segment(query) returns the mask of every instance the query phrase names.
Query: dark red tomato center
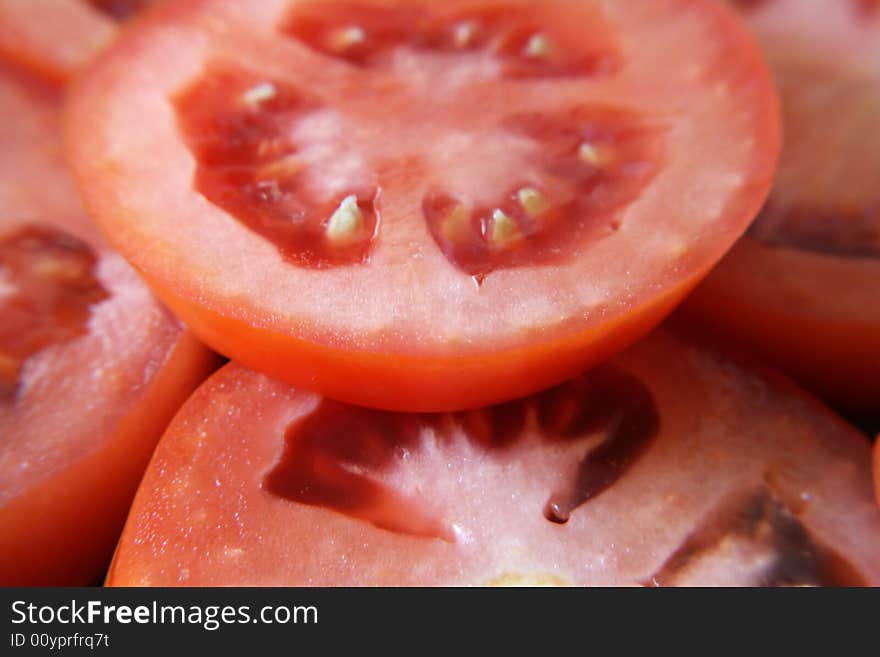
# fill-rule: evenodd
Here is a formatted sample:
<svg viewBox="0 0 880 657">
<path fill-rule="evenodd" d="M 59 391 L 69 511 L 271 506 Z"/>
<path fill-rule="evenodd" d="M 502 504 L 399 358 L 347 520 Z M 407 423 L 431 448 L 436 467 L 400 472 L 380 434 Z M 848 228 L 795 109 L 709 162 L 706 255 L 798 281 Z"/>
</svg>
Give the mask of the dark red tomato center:
<svg viewBox="0 0 880 657">
<path fill-rule="evenodd" d="M 108 298 L 109 294 L 95 276 L 96 256 L 89 246 L 75 237 L 54 228 L 33 225 L 23 227 L 0 240 L 0 315 L 3 319 L 0 325 L 0 394 L 8 395 L 17 388 L 21 367 L 27 358 L 47 346 L 66 341 L 86 333 L 91 306 Z"/>
<path fill-rule="evenodd" d="M 739 491 L 718 505 L 673 553 L 645 585 L 652 586 L 675 586 L 686 574 L 689 568 L 698 567 L 701 560 L 710 561 L 713 555 L 738 551 L 747 555 L 751 552 L 777 555 L 768 564 L 756 585 L 767 586 L 866 586 L 864 578 L 853 565 L 836 551 L 813 538 L 798 518 L 796 511 L 785 504 L 769 485 Z"/>
<path fill-rule="evenodd" d="M 148 6 L 158 1 L 156 0 L 87 0 L 88 3 L 103 13 L 118 21 L 122 21 L 132 16 Z"/>
<path fill-rule="evenodd" d="M 849 0 L 850 5 L 858 16 L 863 17 L 871 17 L 880 11 L 880 0 Z M 742 11 L 748 11 L 757 9 L 773 3 L 773 0 L 729 0 L 729 2 Z"/>
<path fill-rule="evenodd" d="M 875 126 L 880 112 L 880 78 L 861 78 L 819 67 L 802 70 L 792 67 L 779 72 L 787 136 L 776 186 L 767 204 L 751 228 L 752 235 L 768 243 L 789 245 L 812 251 L 857 257 L 880 257 L 880 136 Z"/>
<path fill-rule="evenodd" d="M 394 213 L 423 223 L 439 249 L 455 267 L 480 279 L 495 269 L 563 261 L 618 228 L 617 213 L 636 197 L 657 171 L 662 149 L 662 129 L 629 110 L 593 103 L 532 111 L 516 98 L 542 92 L 539 85 L 614 74 L 618 57 L 611 30 L 594 10 L 573 9 L 572 23 L 543 21 L 537 8 L 495 9 L 441 17 L 419 5 L 394 8 L 341 2 L 298 3 L 282 29 L 285 35 L 303 42 L 331 67 L 351 67 L 351 74 L 328 74 L 326 87 L 308 90 L 218 61 L 208 67 L 202 78 L 177 96 L 180 127 L 197 160 L 195 187 L 207 198 L 274 243 L 292 264 L 317 268 L 365 262 L 382 234 L 383 219 Z M 387 208 L 382 193 L 402 180 L 419 181 L 421 198 L 408 208 Z"/>
<path fill-rule="evenodd" d="M 880 257 L 880 134 L 875 127 L 880 112 L 880 65 L 869 62 L 870 74 L 828 57 L 822 44 L 813 40 L 792 41 L 793 45 L 777 43 L 783 39 L 771 33 L 764 41 L 781 91 L 786 136 L 777 182 L 769 201 L 751 229 L 751 235 L 767 243 L 792 246 L 811 251 L 851 257 Z M 876 0 L 849 0 L 852 29 L 873 25 L 880 15 L 880 2 Z M 772 8 L 776 0 L 739 0 L 733 3 L 747 13 Z M 876 38 L 880 40 L 880 23 L 876 23 Z"/>
<path fill-rule="evenodd" d="M 483 450 L 502 452 L 522 436 L 529 421 L 535 420 L 547 442 L 569 445 L 586 435 L 605 432 L 604 440 L 591 448 L 580 462 L 570 480 L 563 479 L 549 494 L 543 513 L 548 521 L 564 524 L 577 508 L 615 483 L 651 444 L 659 429 L 659 416 L 649 390 L 636 378 L 612 366 L 603 366 L 580 378 L 546 391 L 539 396 L 478 410 L 448 415 L 410 415 L 360 408 L 324 399 L 314 412 L 290 426 L 286 434 L 287 447 L 280 463 L 267 477 L 267 488 L 280 496 L 303 503 L 326 507 L 358 517 L 385 529 L 454 541 L 455 531 L 442 520 L 440 510 L 430 509 L 430 503 L 394 481 L 394 469 L 405 469 L 409 455 L 427 447 L 424 442 L 426 431 L 440 444 L 452 445 L 456 439 L 467 439 Z"/>
</svg>

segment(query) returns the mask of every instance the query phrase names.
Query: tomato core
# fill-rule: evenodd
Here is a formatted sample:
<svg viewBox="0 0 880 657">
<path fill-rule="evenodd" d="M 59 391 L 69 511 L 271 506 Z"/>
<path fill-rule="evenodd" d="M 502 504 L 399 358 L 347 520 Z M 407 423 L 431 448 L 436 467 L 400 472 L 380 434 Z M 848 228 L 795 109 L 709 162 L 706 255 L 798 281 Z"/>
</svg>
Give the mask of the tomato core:
<svg viewBox="0 0 880 657">
<path fill-rule="evenodd" d="M 598 76 L 609 72 L 614 49 L 606 43 L 601 55 L 570 39 L 565 30 L 541 29 L 533 9 L 469 14 L 440 18 L 418 8 L 357 8 L 323 4 L 297 6 L 285 31 L 321 54 L 363 68 L 358 84 L 332 78 L 310 91 L 218 62 L 177 97 L 178 122 L 198 162 L 194 185 L 208 199 L 269 240 L 295 265 L 317 268 L 366 262 L 389 214 L 382 197 L 404 177 L 422 174 L 421 201 L 393 211 L 407 221 L 424 222 L 437 247 L 454 266 L 479 280 L 498 268 L 554 263 L 573 259 L 583 248 L 620 228 L 616 213 L 637 197 L 659 168 L 662 128 L 644 123 L 635 112 L 595 103 L 542 113 L 512 110 L 509 95 L 528 91 L 515 85 L 520 77 Z M 483 98 L 466 111 L 450 98 Z M 579 24 L 586 33 L 593 27 L 589 21 Z"/>
</svg>

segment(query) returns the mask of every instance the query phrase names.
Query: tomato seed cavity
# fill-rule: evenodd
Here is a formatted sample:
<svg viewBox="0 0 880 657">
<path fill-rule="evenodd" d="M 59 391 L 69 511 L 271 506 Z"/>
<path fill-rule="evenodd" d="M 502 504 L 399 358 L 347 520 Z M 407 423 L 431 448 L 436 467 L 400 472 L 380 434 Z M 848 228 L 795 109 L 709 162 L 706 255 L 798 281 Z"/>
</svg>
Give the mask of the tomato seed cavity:
<svg viewBox="0 0 880 657">
<path fill-rule="evenodd" d="M 576 509 L 618 482 L 649 448 L 659 432 L 660 417 L 651 393 L 641 381 L 615 366 L 601 366 L 578 378 L 535 396 L 482 409 L 451 414 L 408 415 L 345 405 L 325 399 L 310 414 L 288 426 L 285 436 L 285 450 L 279 462 L 266 478 L 266 488 L 274 494 L 296 502 L 333 509 L 390 531 L 450 541 L 456 540 L 452 525 L 426 503 L 392 476 L 396 472 L 404 478 L 420 453 L 432 454 L 461 435 L 480 453 L 510 449 L 517 440 L 524 440 L 529 426 L 534 426 L 548 443 L 572 442 L 605 431 L 605 440 L 587 454 L 576 468 L 574 479 L 555 489 L 543 511 L 548 521 L 563 524 Z"/>
<path fill-rule="evenodd" d="M 507 95 L 507 89 L 484 87 L 488 76 L 501 85 L 505 78 L 538 75 L 550 78 L 609 74 L 614 67 L 597 63 L 615 58 L 607 27 L 596 32 L 605 35 L 589 48 L 562 28 L 546 31 L 535 7 L 442 15 L 417 3 L 395 8 L 369 3 L 298 3 L 282 29 L 322 54 L 366 68 L 344 86 L 345 103 L 337 105 L 320 96 L 321 88 L 305 93 L 289 82 L 268 79 L 222 62 L 211 63 L 199 79 L 176 98 L 179 125 L 197 161 L 194 186 L 209 200 L 276 245 L 288 262 L 302 267 L 319 268 L 366 263 L 387 229 L 378 200 L 390 190 L 411 199 L 418 189 L 392 190 L 414 168 L 421 172 L 421 207 L 392 207 L 396 221 L 423 222 L 449 264 L 480 281 L 496 269 L 564 262 L 618 229 L 621 209 L 639 195 L 658 169 L 662 151 L 662 129 L 631 111 L 615 107 L 587 106 L 520 114 L 506 101 L 487 114 L 458 111 L 447 96 L 472 93 Z M 566 8 L 576 14 L 578 38 L 604 22 L 594 9 Z M 382 71 L 400 63 L 393 81 Z"/>
<path fill-rule="evenodd" d="M 837 552 L 815 540 L 797 517 L 765 485 L 754 489 L 743 490 L 722 501 L 685 540 L 645 584 L 649 586 L 673 586 L 686 583 L 688 576 L 696 573 L 696 581 L 701 563 L 710 564 L 713 559 L 725 560 L 736 553 L 739 561 L 752 567 L 741 572 L 742 581 L 728 583 L 750 586 L 865 586 L 865 580 L 858 570 Z"/>
<path fill-rule="evenodd" d="M 88 3 L 103 13 L 117 21 L 124 21 L 148 6 L 157 2 L 157 0 L 88 0 Z"/>
<path fill-rule="evenodd" d="M 91 306 L 108 298 L 109 294 L 95 277 L 96 256 L 89 246 L 75 237 L 51 227 L 30 225 L 21 228 L 0 240 L 0 316 L 4 317 L 0 329 L 0 396 L 12 395 L 18 387 L 21 368 L 29 357 L 48 346 L 70 340 L 86 333 Z"/>
</svg>

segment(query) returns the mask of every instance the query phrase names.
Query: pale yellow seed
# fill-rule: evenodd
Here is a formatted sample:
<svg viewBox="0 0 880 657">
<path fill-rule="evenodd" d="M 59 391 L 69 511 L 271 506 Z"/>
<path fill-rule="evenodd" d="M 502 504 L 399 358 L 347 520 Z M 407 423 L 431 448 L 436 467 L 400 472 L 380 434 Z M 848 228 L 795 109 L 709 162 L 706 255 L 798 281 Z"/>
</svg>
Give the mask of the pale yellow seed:
<svg viewBox="0 0 880 657">
<path fill-rule="evenodd" d="M 554 574 L 548 573 L 529 573 L 507 572 L 492 578 L 485 582 L 485 585 L 491 587 L 562 587 L 571 586 L 571 583 Z"/>
<path fill-rule="evenodd" d="M 441 233 L 445 239 L 451 242 L 458 242 L 467 238 L 470 226 L 470 212 L 468 208 L 461 204 L 456 204 L 452 209 L 442 220 L 440 226 Z"/>
<path fill-rule="evenodd" d="M 268 163 L 261 167 L 256 173 L 256 177 L 261 180 L 269 180 L 288 179 L 293 177 L 305 168 L 305 163 L 301 157 L 297 154 L 289 154 L 274 161 Z"/>
<path fill-rule="evenodd" d="M 543 59 L 547 57 L 551 54 L 551 44 L 548 37 L 542 33 L 536 33 L 530 37 L 523 50 L 523 54 L 528 57 L 538 59 Z"/>
<path fill-rule="evenodd" d="M 54 257 L 50 255 L 46 255 L 36 259 L 31 266 L 31 273 L 40 278 L 49 279 L 75 280 L 84 276 L 87 272 L 86 268 L 80 261 Z"/>
<path fill-rule="evenodd" d="M 325 233 L 327 238 L 335 244 L 341 246 L 352 243 L 360 239 L 364 226 L 364 217 L 357 203 L 357 198 L 354 194 L 344 199 L 328 220 Z"/>
<path fill-rule="evenodd" d="M 349 26 L 335 31 L 332 36 L 330 42 L 330 46 L 334 51 L 343 52 L 356 45 L 362 44 L 366 39 L 366 33 L 360 26 Z"/>
<path fill-rule="evenodd" d="M 524 210 L 532 217 L 538 216 L 548 209 L 549 205 L 543 194 L 538 190 L 532 187 L 524 187 L 518 191 L 517 195 L 520 203 Z"/>
<path fill-rule="evenodd" d="M 453 36 L 453 42 L 456 48 L 465 48 L 471 43 L 476 31 L 476 26 L 473 22 L 469 21 L 467 22 L 460 23 L 455 26 Z"/>
<path fill-rule="evenodd" d="M 269 82 L 264 82 L 248 89 L 242 95 L 243 102 L 249 106 L 256 107 L 263 103 L 276 97 L 277 91 L 274 85 Z"/>
<path fill-rule="evenodd" d="M 594 145 L 587 142 L 583 142 L 578 149 L 578 156 L 581 161 L 598 168 L 603 168 L 610 164 L 611 156 L 606 149 Z"/>
<path fill-rule="evenodd" d="M 497 247 L 504 247 L 514 242 L 521 236 L 516 222 L 509 216 L 500 209 L 495 209 L 492 215 L 489 228 L 489 238 L 491 243 Z"/>
</svg>

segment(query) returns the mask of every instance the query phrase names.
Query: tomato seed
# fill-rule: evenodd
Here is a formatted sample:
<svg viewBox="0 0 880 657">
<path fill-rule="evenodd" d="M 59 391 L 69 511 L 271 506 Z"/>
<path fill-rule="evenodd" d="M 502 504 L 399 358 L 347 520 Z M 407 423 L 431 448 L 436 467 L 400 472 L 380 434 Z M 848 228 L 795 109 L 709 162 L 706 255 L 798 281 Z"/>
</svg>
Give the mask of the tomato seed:
<svg viewBox="0 0 880 657">
<path fill-rule="evenodd" d="M 358 205 L 358 201 L 356 195 L 348 195 L 341 203 L 328 220 L 326 231 L 326 236 L 332 243 L 342 246 L 350 245 L 360 240 L 363 236 L 365 225 L 363 214 Z"/>
<path fill-rule="evenodd" d="M 544 195 L 538 190 L 532 187 L 525 187 L 518 190 L 517 197 L 521 206 L 530 216 L 535 217 L 541 214 L 547 210 L 550 205 Z"/>
<path fill-rule="evenodd" d="M 545 59 L 550 56 L 552 49 L 550 40 L 544 33 L 538 33 L 531 36 L 523 49 L 523 55 L 530 58 L 537 59 Z"/>
<path fill-rule="evenodd" d="M 265 82 L 252 87 L 243 93 L 242 99 L 246 105 L 253 107 L 257 107 L 264 102 L 272 99 L 276 97 L 277 91 L 274 85 L 270 82 Z"/>
</svg>

